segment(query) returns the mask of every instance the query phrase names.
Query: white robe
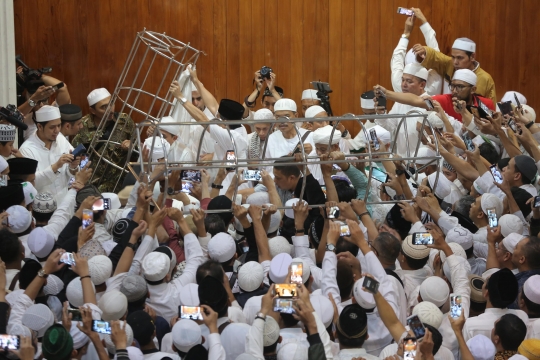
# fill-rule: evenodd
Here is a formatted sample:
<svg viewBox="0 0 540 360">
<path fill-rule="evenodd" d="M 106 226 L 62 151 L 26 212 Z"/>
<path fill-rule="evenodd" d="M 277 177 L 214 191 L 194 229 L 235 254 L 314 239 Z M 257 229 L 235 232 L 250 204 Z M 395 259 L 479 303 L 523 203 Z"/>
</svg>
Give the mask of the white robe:
<svg viewBox="0 0 540 360">
<path fill-rule="evenodd" d="M 278 130 L 271 134 L 268 138 L 268 144 L 266 149 L 265 158 L 279 158 L 283 156 L 287 155 L 292 152 L 295 148 L 299 141 L 298 136 L 295 136 L 290 139 L 285 139 L 282 132 Z M 306 143 L 310 143 L 313 149 L 315 148 L 312 137 L 312 133 L 310 133 L 303 142 Z M 298 128 L 300 136 L 301 138 L 308 130 L 302 128 Z M 271 175 L 273 178 L 273 165 L 271 165 L 266 167 L 266 169 Z M 273 164 L 274 161 L 268 161 Z"/>
</svg>

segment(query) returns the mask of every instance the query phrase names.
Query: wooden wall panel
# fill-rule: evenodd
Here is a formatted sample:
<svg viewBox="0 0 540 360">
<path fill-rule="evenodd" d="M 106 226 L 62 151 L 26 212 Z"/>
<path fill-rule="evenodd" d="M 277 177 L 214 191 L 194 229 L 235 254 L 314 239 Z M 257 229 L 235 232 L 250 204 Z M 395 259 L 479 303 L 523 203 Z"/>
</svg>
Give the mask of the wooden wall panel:
<svg viewBox="0 0 540 360">
<path fill-rule="evenodd" d="M 378 83 L 390 87 L 390 58 L 403 30 L 405 17 L 395 13 L 398 6 L 421 8 L 435 30 L 441 51 L 448 53 L 455 37 L 469 37 L 477 42 L 477 57 L 483 67 L 495 80 L 499 98 L 508 90 L 520 91 L 526 96 L 530 105 L 540 110 L 540 92 L 535 90 L 540 81 L 540 50 L 534 44 L 540 43 L 540 34 L 535 26 L 540 16 L 538 0 L 351 0 L 197 0 L 133 0 L 128 2 L 107 0 L 82 1 L 64 0 L 14 0 L 15 10 L 16 50 L 28 64 L 35 67 L 52 66 L 54 76 L 68 83 L 73 102 L 86 109 L 86 96 L 93 88 L 106 87 L 112 90 L 116 85 L 137 31 L 145 28 L 158 32 L 164 32 L 205 52 L 198 62 L 198 76 L 218 99 L 226 97 L 240 101 L 253 90 L 253 73 L 263 65 L 271 66 L 277 74 L 277 85 L 283 87 L 286 95 L 300 103 L 301 92 L 314 80 L 329 81 L 334 91 L 331 95 L 331 103 L 336 116 L 348 112 L 361 114 L 359 95 Z M 417 19 L 409 44 L 424 43 Z M 356 134 L 359 127 L 352 122 L 346 126 Z M 157 76 L 148 80 L 155 81 L 161 77 Z"/>
</svg>

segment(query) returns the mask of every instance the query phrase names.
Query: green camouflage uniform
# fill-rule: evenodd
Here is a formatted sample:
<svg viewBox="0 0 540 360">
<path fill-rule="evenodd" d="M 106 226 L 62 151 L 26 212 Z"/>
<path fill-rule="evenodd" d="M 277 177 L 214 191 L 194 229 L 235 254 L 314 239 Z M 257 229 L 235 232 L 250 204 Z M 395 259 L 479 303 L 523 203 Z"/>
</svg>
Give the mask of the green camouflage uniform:
<svg viewBox="0 0 540 360">
<path fill-rule="evenodd" d="M 90 158 L 94 171 L 91 183 L 96 186 L 102 192 L 113 192 L 121 187 L 126 173 L 121 170 L 114 167 L 102 160 L 97 168 L 95 166 L 98 162 L 99 158 L 95 153 L 91 153 Z M 133 120 L 126 113 L 115 113 L 116 123 L 116 128 L 109 137 L 110 141 L 121 144 L 125 140 L 130 140 L 135 127 Z M 120 145 L 110 143 L 105 151 L 104 143 L 96 143 L 95 148 L 102 157 L 121 167 L 123 167 L 127 161 L 127 150 L 122 149 Z M 83 127 L 71 142 L 74 147 L 83 144 L 88 150 L 90 144 L 96 133 L 97 128 L 90 113 L 82 118 Z M 108 130 L 108 127 L 99 131 L 98 137 L 102 137 L 104 130 Z M 117 189 L 114 188 L 117 182 L 119 184 Z M 114 123 L 111 120 L 111 127 Z M 102 179 L 106 173 L 106 176 Z"/>
</svg>

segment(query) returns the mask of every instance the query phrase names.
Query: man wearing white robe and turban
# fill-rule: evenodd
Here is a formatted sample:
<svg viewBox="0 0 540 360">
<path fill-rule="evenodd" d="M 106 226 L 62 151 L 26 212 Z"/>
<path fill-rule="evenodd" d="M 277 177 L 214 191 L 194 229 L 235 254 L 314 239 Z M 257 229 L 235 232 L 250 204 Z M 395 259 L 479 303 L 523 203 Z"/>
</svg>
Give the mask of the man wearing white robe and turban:
<svg viewBox="0 0 540 360">
<path fill-rule="evenodd" d="M 324 154 L 327 155 L 334 151 L 340 151 L 341 132 L 337 129 L 333 131 L 334 127 L 330 125 L 326 125 L 317 129 L 313 133 L 313 141 L 315 145 L 315 149 L 308 156 L 320 156 Z M 325 183 L 321 169 L 320 164 L 315 164 L 313 165 L 308 165 L 310 171 L 315 179 L 317 179 L 321 185 Z M 340 170 L 339 175 L 346 177 Z M 312 160 L 317 161 L 317 158 Z M 308 113 L 309 111 L 311 108 L 308 109 Z"/>
</svg>

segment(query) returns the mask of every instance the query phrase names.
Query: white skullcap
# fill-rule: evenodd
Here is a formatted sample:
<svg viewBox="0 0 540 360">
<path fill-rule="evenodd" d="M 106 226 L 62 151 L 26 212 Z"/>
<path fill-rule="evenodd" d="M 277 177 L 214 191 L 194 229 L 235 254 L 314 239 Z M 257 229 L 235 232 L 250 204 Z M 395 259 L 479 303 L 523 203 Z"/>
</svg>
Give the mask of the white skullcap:
<svg viewBox="0 0 540 360">
<path fill-rule="evenodd" d="M 534 109 L 528 105 L 524 104 L 525 105 L 522 105 L 523 110 L 525 110 L 524 115 L 524 117 L 528 119 L 530 121 L 535 121 L 536 119 L 536 114 Z"/>
<path fill-rule="evenodd" d="M 527 299 L 536 304 L 540 304 L 540 275 L 533 275 L 526 280 L 523 286 L 523 290 L 524 294 L 527 298 Z"/>
<path fill-rule="evenodd" d="M 119 326 L 123 327 L 126 333 L 127 339 L 127 343 L 128 345 L 133 343 L 134 336 L 133 331 L 130 325 L 125 321 L 121 321 Z M 103 334 L 102 336 L 105 342 L 106 347 L 109 354 L 116 354 L 116 347 L 113 342 L 111 338 L 111 335 L 107 334 Z M 132 358 L 129 359 L 132 360 Z"/>
<path fill-rule="evenodd" d="M 146 296 L 148 292 L 148 289 L 146 281 L 142 276 L 138 275 L 130 274 L 123 278 L 119 291 L 124 294 L 129 302 L 134 302 L 139 300 Z"/>
<path fill-rule="evenodd" d="M 412 235 L 408 235 L 402 243 L 402 249 L 403 253 L 413 259 L 418 259 L 416 260 L 423 259 L 429 257 L 430 249 L 424 245 L 412 245 Z"/>
<path fill-rule="evenodd" d="M 84 305 L 84 301 L 81 281 L 80 277 L 75 277 L 67 286 L 66 291 L 66 295 L 67 299 L 71 305 L 75 307 L 79 307 Z M 95 287 L 92 282 L 92 286 L 95 292 Z"/>
<path fill-rule="evenodd" d="M 489 338 L 484 335 L 478 334 L 468 340 L 466 344 L 470 351 L 472 356 L 473 356 L 474 360 L 493 360 L 497 351 L 495 346 L 490 338 Z"/>
<path fill-rule="evenodd" d="M 22 182 L 21 184 L 23 188 L 23 191 L 25 199 L 25 206 L 27 206 L 30 204 L 32 204 L 34 200 L 38 193 L 34 186 L 29 182 Z"/>
<path fill-rule="evenodd" d="M 419 293 L 423 300 L 423 301 L 427 301 L 432 303 L 439 307 L 445 304 L 448 299 L 450 292 L 448 285 L 441 277 L 435 276 L 430 276 L 424 280 L 421 284 L 419 289 Z"/>
<path fill-rule="evenodd" d="M 297 257 L 297 258 L 292 259 L 292 263 L 297 262 L 302 263 L 302 283 L 305 284 L 308 280 L 311 274 L 310 265 L 308 262 L 301 258 Z"/>
<path fill-rule="evenodd" d="M 18 205 L 13 205 L 6 210 L 9 216 L 10 229 L 13 233 L 18 234 L 23 232 L 27 230 L 30 226 L 32 222 L 32 215 L 25 207 Z"/>
<path fill-rule="evenodd" d="M 166 277 L 169 272 L 170 268 L 170 258 L 165 254 L 161 252 L 151 252 L 144 257 L 142 265 L 142 270 L 144 278 L 148 281 L 158 281 L 162 280 Z"/>
<path fill-rule="evenodd" d="M 464 259 L 465 260 L 467 260 L 467 255 L 465 251 L 461 245 L 455 242 L 453 242 L 448 244 L 449 246 L 452 250 L 453 254 Z M 440 255 L 441 261 L 443 264 L 446 260 L 446 256 L 443 251 L 440 251 Z"/>
<path fill-rule="evenodd" d="M 370 130 L 374 129 L 379 140 L 386 144 L 392 143 L 391 142 L 391 133 L 379 125 L 375 125 L 369 129 L 366 129 L 368 134 L 369 139 L 366 139 L 365 134 L 363 130 L 360 131 L 359 134 L 362 134 L 362 138 L 365 143 L 368 145 L 371 139 L 369 133 Z"/>
<path fill-rule="evenodd" d="M 0 173 L 2 173 L 9 165 L 5 159 L 3 158 L 5 157 L 0 156 Z"/>
<path fill-rule="evenodd" d="M 413 51 L 413 48 L 412 48 L 408 50 L 405 56 L 405 65 L 407 65 L 413 63 L 418 63 L 416 56 Z"/>
<path fill-rule="evenodd" d="M 317 95 L 317 90 L 311 89 L 305 89 L 307 90 L 303 90 L 301 100 L 315 100 L 320 101 L 320 100 Z"/>
<path fill-rule="evenodd" d="M 59 108 L 55 107 L 56 106 L 45 105 L 37 111 L 35 113 L 35 121 L 40 123 L 42 122 L 46 122 L 54 120 L 58 120 L 62 117 L 61 116 Z"/>
<path fill-rule="evenodd" d="M 271 234 L 277 231 L 281 222 L 281 213 L 280 211 L 276 211 L 275 213 L 271 215 L 269 228 L 268 229 L 268 234 Z"/>
<path fill-rule="evenodd" d="M 305 118 L 313 118 L 317 115 L 323 112 L 327 112 L 321 106 L 317 105 L 314 105 L 310 107 L 305 111 Z"/>
<path fill-rule="evenodd" d="M 45 193 L 40 193 L 36 196 L 32 205 L 32 210 L 39 213 L 50 213 L 54 212 L 57 208 L 57 204 L 54 198 L 51 193 L 43 192 Z"/>
<path fill-rule="evenodd" d="M 170 145 L 164 138 L 160 137 L 155 138 L 153 150 L 152 147 L 153 138 L 149 136 L 144 142 L 143 148 L 144 147 L 152 150 L 152 162 L 156 162 L 160 159 L 165 157 L 169 153 Z"/>
<path fill-rule="evenodd" d="M 501 227 L 501 233 L 503 237 L 505 237 L 512 233 L 522 234 L 524 229 L 522 221 L 516 215 L 512 214 L 506 214 L 501 216 L 499 220 L 499 224 Z"/>
<path fill-rule="evenodd" d="M 310 301 L 315 311 L 327 329 L 332 323 L 334 312 L 333 306 L 329 298 L 323 295 L 319 294 L 311 294 L 310 297 Z"/>
<path fill-rule="evenodd" d="M 430 302 L 426 301 L 422 301 L 413 308 L 412 315 L 418 315 L 421 322 L 432 326 L 438 329 L 442 323 L 444 315 L 438 307 L 434 304 Z"/>
<path fill-rule="evenodd" d="M 319 128 L 312 133 L 313 139 L 313 144 L 324 144 L 328 145 L 331 141 L 331 145 L 338 144 L 341 138 L 341 131 L 336 129 L 332 134 L 332 130 L 335 128 L 331 125 L 327 125 Z M 333 138 L 330 138 L 331 134 Z"/>
<path fill-rule="evenodd" d="M 126 296 L 118 290 L 112 290 L 104 293 L 98 302 L 98 306 L 102 311 L 102 319 L 106 321 L 120 320 L 127 312 L 128 308 L 128 302 Z"/>
<path fill-rule="evenodd" d="M 308 347 L 299 343 L 294 342 L 290 342 L 282 346 L 281 347 L 277 354 L 277 360 L 303 360 L 308 359 Z"/>
<path fill-rule="evenodd" d="M 430 148 L 426 146 L 420 146 L 418 150 L 417 157 L 434 157 L 436 156 L 436 152 Z M 423 165 L 427 164 L 431 162 L 432 162 L 432 165 L 436 165 L 436 162 L 433 162 L 433 159 L 430 160 L 426 159 L 417 159 L 415 164 Z M 440 178 L 445 176 L 441 174 Z"/>
<path fill-rule="evenodd" d="M 271 262 L 270 266 L 270 270 L 268 275 L 272 282 L 279 284 L 284 283 L 288 274 L 290 264 L 292 263 L 292 258 L 289 254 L 281 253 L 274 257 Z"/>
<path fill-rule="evenodd" d="M 64 286 L 64 284 L 62 280 L 58 277 L 52 274 L 50 274 L 47 278 L 47 282 L 45 286 L 43 288 L 43 293 L 46 295 L 57 295 L 59 292 L 63 290 Z"/>
<path fill-rule="evenodd" d="M 274 108 L 274 112 L 279 111 L 291 111 L 296 112 L 297 110 L 297 106 L 293 99 L 282 98 L 275 103 Z"/>
<path fill-rule="evenodd" d="M 113 265 L 111 260 L 107 256 L 103 255 L 96 255 L 88 260 L 89 274 L 94 285 L 100 285 L 106 282 L 112 275 Z"/>
<path fill-rule="evenodd" d="M 263 281 L 264 277 L 264 270 L 261 264 L 255 261 L 249 261 L 241 266 L 238 272 L 238 285 L 242 290 L 246 292 L 250 292 L 258 289 Z"/>
<path fill-rule="evenodd" d="M 198 294 L 198 284 L 194 283 L 190 283 L 182 287 L 182 291 L 180 293 L 180 304 L 186 306 L 199 306 L 200 302 Z"/>
<path fill-rule="evenodd" d="M 404 68 L 403 73 L 415 76 L 424 80 L 427 81 L 428 75 L 428 70 L 421 65 L 417 63 L 408 63 Z"/>
<path fill-rule="evenodd" d="M 273 114 L 269 109 L 263 108 L 258 110 L 253 114 L 254 121 L 255 120 L 272 120 L 274 119 L 274 115 Z"/>
<path fill-rule="evenodd" d="M 258 192 L 255 192 L 247 197 L 246 202 L 246 204 L 253 205 L 261 206 L 270 203 L 269 195 L 268 192 L 262 191 Z"/>
<path fill-rule="evenodd" d="M 467 229 L 461 226 L 457 226 L 448 231 L 446 238 L 446 243 L 457 243 L 461 245 L 464 250 L 470 249 L 473 245 L 473 234 Z"/>
<path fill-rule="evenodd" d="M 110 199 L 110 205 L 111 209 L 109 210 L 116 210 L 121 208 L 122 206 L 119 197 L 116 193 L 105 192 L 100 194 L 103 196 L 101 197 Z"/>
<path fill-rule="evenodd" d="M 12 323 L 7 325 L 7 334 L 12 335 L 17 335 L 21 336 L 32 337 L 32 331 L 27 327 L 19 323 Z"/>
<path fill-rule="evenodd" d="M 166 117 L 162 117 L 159 123 L 159 126 L 160 130 L 165 131 L 169 133 L 174 136 L 178 135 L 181 125 L 173 125 L 169 123 L 179 122 L 170 116 L 164 116 Z"/>
<path fill-rule="evenodd" d="M 202 343 L 202 339 L 201 330 L 198 324 L 194 321 L 186 319 L 180 319 L 174 326 L 171 331 L 174 345 L 176 349 L 182 352 L 187 352 L 194 346 Z"/>
<path fill-rule="evenodd" d="M 517 104 L 515 100 L 514 94 L 516 95 L 521 105 L 527 104 L 527 100 L 524 95 L 518 92 L 514 91 L 507 91 L 504 95 L 501 100 L 501 102 L 506 102 L 510 101 L 513 105 L 517 106 Z"/>
<path fill-rule="evenodd" d="M 503 203 L 501 199 L 495 195 L 490 193 L 484 193 L 481 197 L 481 206 L 482 210 L 486 215 L 487 213 L 487 209 L 495 208 L 497 218 L 500 218 L 503 213 L 504 209 L 503 208 Z"/>
<path fill-rule="evenodd" d="M 71 323 L 71 327 L 69 331 L 73 341 L 73 349 L 79 349 L 86 345 L 90 340 L 87 335 L 86 335 L 81 331 L 79 330 L 77 326 L 77 322 L 74 321 Z"/>
<path fill-rule="evenodd" d="M 104 99 L 111 96 L 111 95 L 107 89 L 103 88 L 99 88 L 92 91 L 87 97 L 88 102 L 89 106 L 95 105 L 95 104 Z"/>
<path fill-rule="evenodd" d="M 38 337 L 42 337 L 45 333 L 48 328 L 53 325 L 55 321 L 54 316 L 52 312 L 46 305 L 42 304 L 35 304 L 27 308 L 22 317 L 21 324 L 31 329 L 38 332 Z"/>
<path fill-rule="evenodd" d="M 427 119 L 430 124 L 435 128 L 442 129 L 440 128 L 444 128 L 444 123 L 441 119 L 436 111 L 430 111 L 429 110 Z M 421 119 L 423 118 L 419 118 L 418 122 L 422 122 Z"/>
<path fill-rule="evenodd" d="M 280 336 L 280 328 L 278 324 L 274 318 L 270 316 L 267 316 L 265 321 L 263 333 L 263 346 L 265 347 L 270 346 L 276 343 Z"/>
<path fill-rule="evenodd" d="M 208 254 L 211 259 L 217 261 L 221 263 L 231 260 L 236 252 L 236 244 L 233 238 L 227 233 L 221 232 L 212 237 L 208 243 Z"/>
<path fill-rule="evenodd" d="M 289 199 L 285 204 L 285 207 L 291 207 L 295 205 L 298 203 L 299 199 L 300 198 L 291 198 L 293 199 Z M 294 211 L 292 208 L 290 209 L 285 209 L 284 214 L 286 216 L 291 219 L 294 219 Z"/>
<path fill-rule="evenodd" d="M 15 140 L 16 134 L 16 127 L 12 125 L 4 124 L 0 124 L 0 142 L 10 142 Z M 1 172 L 6 168 L 2 169 L 0 164 L 0 172 Z M 1 160 L 0 163 L 1 165 Z"/>
<path fill-rule="evenodd" d="M 456 49 L 474 53 L 476 50 L 476 46 L 475 42 L 467 38 L 459 38 L 454 41 L 454 42 L 452 46 L 453 49 Z"/>
<path fill-rule="evenodd" d="M 27 242 L 30 249 L 32 253 L 36 255 L 36 257 L 40 258 L 44 258 L 48 256 L 51 252 L 54 246 L 55 242 L 54 236 L 46 231 L 43 227 L 38 227 L 33 229 L 28 238 Z"/>
<path fill-rule="evenodd" d="M 442 172 L 440 172 L 437 181 L 437 185 L 435 188 L 434 193 L 439 199 L 443 199 L 450 195 L 452 188 L 452 182 L 446 178 Z M 428 182 L 431 188 L 433 189 L 437 175 L 437 171 L 428 176 Z"/>
<path fill-rule="evenodd" d="M 526 237 L 521 234 L 513 233 L 505 237 L 502 241 L 502 243 L 507 251 L 513 254 L 515 248 L 520 241 Z"/>
<path fill-rule="evenodd" d="M 268 240 L 268 243 L 271 256 L 273 258 L 279 254 L 284 253 L 288 254 L 289 256 L 291 253 L 291 246 L 286 238 L 282 236 L 277 236 Z"/>
<path fill-rule="evenodd" d="M 362 287 L 365 277 L 362 278 L 355 282 L 353 290 L 354 297 L 357 304 L 361 307 L 366 310 L 370 310 L 375 308 L 376 304 L 374 298 L 372 294 L 362 289 Z"/>
<path fill-rule="evenodd" d="M 468 69 L 460 69 L 456 71 L 455 72 L 452 79 L 455 80 L 460 80 L 465 82 L 473 86 L 476 86 L 477 80 L 477 75 L 472 71 Z"/>
</svg>

